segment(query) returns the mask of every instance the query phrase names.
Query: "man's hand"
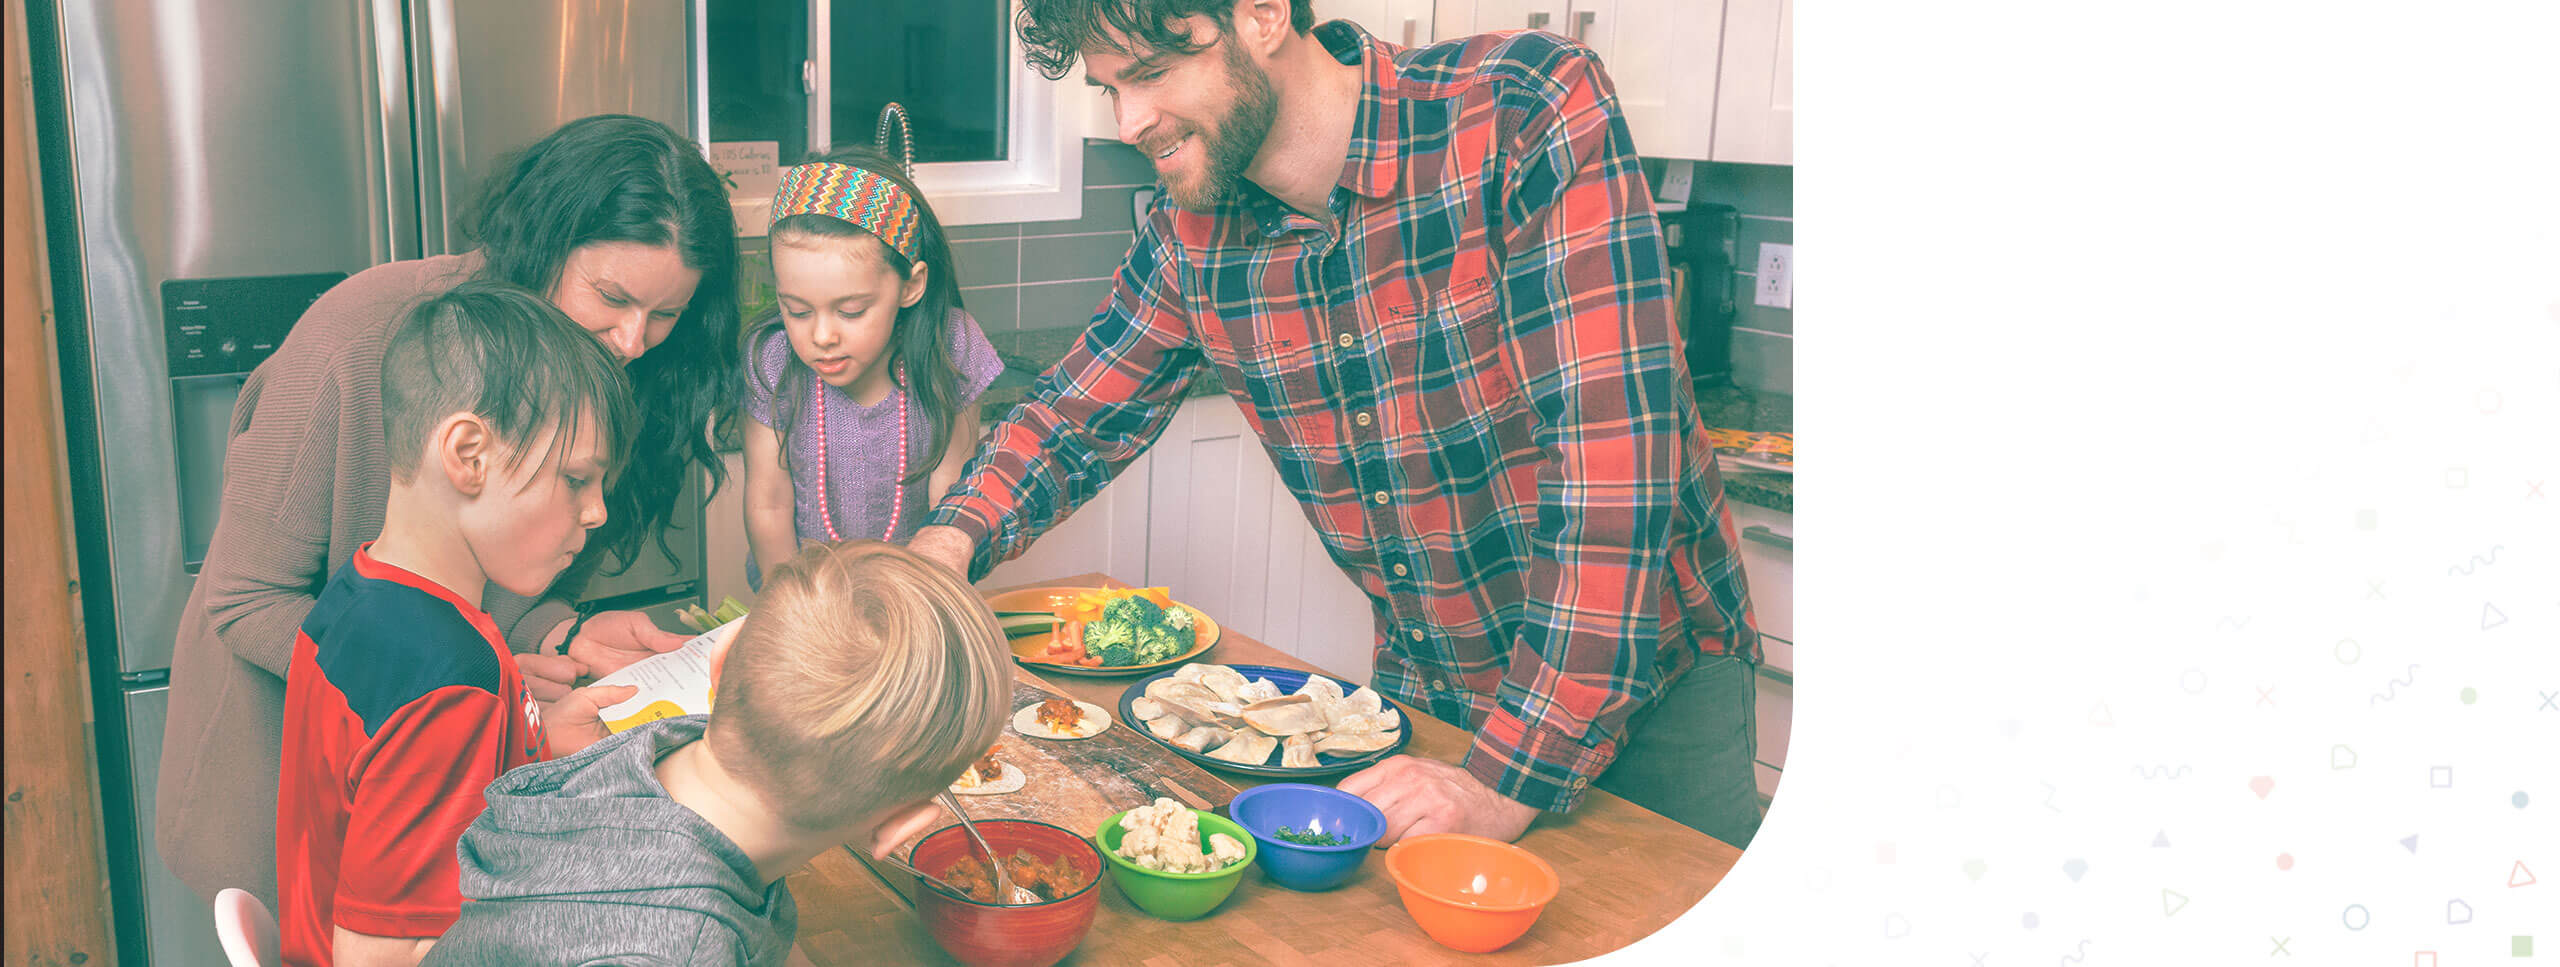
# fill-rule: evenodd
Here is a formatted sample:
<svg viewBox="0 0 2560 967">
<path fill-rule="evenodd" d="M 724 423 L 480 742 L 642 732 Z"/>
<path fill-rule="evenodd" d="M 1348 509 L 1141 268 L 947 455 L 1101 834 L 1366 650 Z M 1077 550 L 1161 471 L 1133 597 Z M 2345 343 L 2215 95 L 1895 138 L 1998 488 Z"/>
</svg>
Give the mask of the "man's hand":
<svg viewBox="0 0 2560 967">
<path fill-rule="evenodd" d="M 908 549 L 920 556 L 944 566 L 965 579 L 968 575 L 970 561 L 976 550 L 974 542 L 960 529 L 944 525 L 932 525 L 921 528 L 911 536 L 907 544 Z"/>
<path fill-rule="evenodd" d="M 567 656 L 580 664 L 587 675 L 594 677 L 609 675 L 637 661 L 680 648 L 690 636 L 661 629 L 644 613 L 624 610 L 599 612 L 588 619 L 568 646 Z"/>
<path fill-rule="evenodd" d="M 573 690 L 557 701 L 550 703 L 542 712 L 542 727 L 553 757 L 567 756 L 612 734 L 600 718 L 600 710 L 628 700 L 638 693 L 637 686 L 623 685 L 608 686 L 593 685 Z"/>
<path fill-rule="evenodd" d="M 1539 810 L 1495 793 L 1462 768 L 1434 760 L 1399 754 L 1343 779 L 1336 788 L 1370 800 L 1386 817 L 1386 834 L 1376 845 L 1386 847 L 1407 836 L 1441 832 L 1467 833 L 1507 843 L 1524 834 Z"/>
</svg>

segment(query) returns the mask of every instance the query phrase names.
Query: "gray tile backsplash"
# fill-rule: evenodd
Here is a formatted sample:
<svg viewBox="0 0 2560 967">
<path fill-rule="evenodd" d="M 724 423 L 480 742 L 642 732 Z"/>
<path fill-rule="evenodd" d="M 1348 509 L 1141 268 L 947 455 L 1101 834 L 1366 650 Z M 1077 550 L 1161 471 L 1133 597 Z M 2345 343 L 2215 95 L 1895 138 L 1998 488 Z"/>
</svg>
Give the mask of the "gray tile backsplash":
<svg viewBox="0 0 2560 967">
<path fill-rule="evenodd" d="M 1027 283 L 1095 279 L 1113 276 L 1133 246 L 1133 234 L 1129 232 L 1021 239 L 1020 281 Z"/>
<path fill-rule="evenodd" d="M 1132 149 L 1115 141 L 1088 140 L 1085 147 L 1083 212 L 1077 219 L 951 227 L 955 267 L 968 306 L 989 332 L 1047 329 L 1082 329 L 1110 286 L 1108 281 L 1126 255 L 1134 239 L 1131 205 L 1135 191 L 1154 185 L 1153 168 Z"/>
<path fill-rule="evenodd" d="M 1730 205 L 1740 214 L 1736 251 L 1736 312 L 1732 348 L 1735 384 L 1749 389 L 1792 395 L 1792 311 L 1759 306 L 1751 300 L 1761 243 L 1792 244 L 1792 167 L 1701 162 L 1697 164 L 1691 197 L 1692 202 Z M 1660 172 L 1659 161 L 1647 164 L 1648 174 Z"/>
</svg>

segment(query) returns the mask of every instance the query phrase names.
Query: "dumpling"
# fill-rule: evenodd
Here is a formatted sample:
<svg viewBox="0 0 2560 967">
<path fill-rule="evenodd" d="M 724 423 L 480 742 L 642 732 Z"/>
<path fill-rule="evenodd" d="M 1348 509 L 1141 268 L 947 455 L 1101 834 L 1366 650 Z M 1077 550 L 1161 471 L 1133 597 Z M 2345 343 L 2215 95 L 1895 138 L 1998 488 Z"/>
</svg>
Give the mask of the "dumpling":
<svg viewBox="0 0 2560 967">
<path fill-rule="evenodd" d="M 1319 764 L 1315 750 L 1315 743 L 1307 734 L 1291 735 L 1282 744 L 1282 757 L 1279 765 L 1285 768 L 1313 768 Z"/>
<path fill-rule="evenodd" d="M 1329 678 L 1311 674 L 1307 681 L 1295 694 L 1310 696 L 1321 702 L 1340 701 L 1344 696 L 1338 684 Z"/>
<path fill-rule="evenodd" d="M 1218 701 L 1237 702 L 1237 692 L 1248 684 L 1241 672 L 1227 666 L 1211 664 L 1199 666 L 1202 670 L 1197 675 L 1196 683 L 1205 687 L 1215 694 Z"/>
<path fill-rule="evenodd" d="M 1168 679 L 1156 681 L 1147 686 L 1145 697 L 1154 699 L 1170 714 L 1179 717 L 1189 724 L 1203 726 L 1231 727 L 1232 715 L 1223 715 L 1210 708 L 1222 701 L 1210 690 L 1196 683 L 1176 682 Z"/>
<path fill-rule="evenodd" d="M 1310 696 L 1300 694 L 1257 702 L 1242 709 L 1241 716 L 1248 725 L 1268 735 L 1286 736 L 1323 730 L 1328 726 L 1324 715 Z"/>
<path fill-rule="evenodd" d="M 1361 686 L 1344 699 L 1339 707 L 1347 713 L 1375 714 L 1385 707 L 1381 694 L 1367 686 Z"/>
<path fill-rule="evenodd" d="M 1210 749 L 1226 744 L 1231 734 L 1230 730 L 1223 729 L 1212 726 L 1198 726 L 1190 729 L 1172 740 L 1173 744 L 1197 753 L 1207 753 Z"/>
<path fill-rule="evenodd" d="M 1266 678 L 1255 678 L 1243 687 L 1238 689 L 1233 700 L 1239 704 L 1247 704 L 1281 697 L 1283 694 L 1278 686 Z"/>
<path fill-rule="evenodd" d="M 1161 701 L 1147 697 L 1140 697 L 1131 700 L 1131 714 L 1142 720 L 1153 719 L 1169 714 Z"/>
<path fill-rule="evenodd" d="M 1383 750 L 1393 745 L 1399 737 L 1400 733 L 1393 731 L 1358 733 L 1329 733 L 1322 739 L 1312 743 L 1314 752 L 1342 755 L 1364 754 Z"/>
<path fill-rule="evenodd" d="M 1230 731 L 1225 742 L 1214 751 L 1207 753 L 1208 757 L 1240 764 L 1257 765 L 1265 764 L 1278 741 L 1274 738 L 1248 729 L 1236 729 Z"/>
<path fill-rule="evenodd" d="M 1400 715 L 1394 709 L 1384 709 L 1376 713 L 1364 714 L 1345 714 L 1326 724 L 1326 730 L 1336 734 L 1352 734 L 1396 731 L 1401 725 Z"/>
<path fill-rule="evenodd" d="M 1170 741 L 1177 739 L 1181 734 L 1188 730 L 1187 725 L 1179 717 L 1168 714 L 1142 720 L 1150 732 L 1158 738 Z"/>
</svg>

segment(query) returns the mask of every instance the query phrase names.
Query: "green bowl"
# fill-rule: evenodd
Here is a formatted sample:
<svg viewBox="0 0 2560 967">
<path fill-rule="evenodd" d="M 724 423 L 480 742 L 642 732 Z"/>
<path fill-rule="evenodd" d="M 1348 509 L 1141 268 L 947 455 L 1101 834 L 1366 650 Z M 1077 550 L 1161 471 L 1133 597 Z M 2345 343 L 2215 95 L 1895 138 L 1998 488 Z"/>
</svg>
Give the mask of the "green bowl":
<svg viewBox="0 0 2560 967">
<path fill-rule="evenodd" d="M 1242 860 L 1215 872 L 1186 874 L 1150 870 L 1136 865 L 1117 852 L 1125 832 L 1120 823 L 1126 811 L 1107 817 L 1095 837 L 1113 880 L 1132 903 L 1152 916 L 1173 921 L 1189 921 L 1209 914 L 1234 892 L 1245 871 L 1253 866 L 1259 846 L 1247 829 L 1226 818 L 1195 809 L 1190 811 L 1198 822 L 1204 844 L 1211 833 L 1225 833 L 1240 842 L 1246 851 Z"/>
</svg>

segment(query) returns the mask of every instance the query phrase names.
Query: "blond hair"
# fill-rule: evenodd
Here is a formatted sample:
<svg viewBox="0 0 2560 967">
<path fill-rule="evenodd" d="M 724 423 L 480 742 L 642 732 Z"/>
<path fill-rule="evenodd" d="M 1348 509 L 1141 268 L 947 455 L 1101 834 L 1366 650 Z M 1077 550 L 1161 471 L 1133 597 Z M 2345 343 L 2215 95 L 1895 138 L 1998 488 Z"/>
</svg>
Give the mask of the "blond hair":
<svg viewBox="0 0 2560 967">
<path fill-rule="evenodd" d="M 994 614 L 961 577 L 898 546 L 870 540 L 813 544 L 768 575 L 760 599 L 728 648 L 706 741 L 720 762 L 786 819 L 806 830 L 827 830 L 928 797 L 952 781 L 999 739 L 1011 697 L 1010 654 Z"/>
</svg>

